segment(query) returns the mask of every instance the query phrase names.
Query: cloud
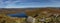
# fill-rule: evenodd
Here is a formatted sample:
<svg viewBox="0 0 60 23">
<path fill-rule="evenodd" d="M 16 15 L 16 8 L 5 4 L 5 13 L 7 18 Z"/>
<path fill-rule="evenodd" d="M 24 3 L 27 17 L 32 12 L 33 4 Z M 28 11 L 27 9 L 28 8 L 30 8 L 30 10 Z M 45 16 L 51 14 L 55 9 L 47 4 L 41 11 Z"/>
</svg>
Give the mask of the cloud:
<svg viewBox="0 0 60 23">
<path fill-rule="evenodd" d="M 8 8 L 12 7 L 10 8 L 14 7 L 12 8 L 16 7 L 14 8 L 21 7 L 33 7 L 36 6 L 34 7 L 38 6 L 36 7 L 42 6 L 40 7 L 44 6 L 42 7 L 49 6 L 59 6 L 60 4 L 60 0 L 0 0 L 0 8 L 6 8 L 10 7 Z"/>
<path fill-rule="evenodd" d="M 22 0 L 19 0 L 15 1 L 8 1 L 4 2 L 8 5 L 5 6 L 5 8 L 9 7 L 7 8 L 14 7 L 12 8 L 16 7 L 15 8 L 19 6 L 21 7 L 25 7 L 27 4 L 27 6 L 31 6 L 37 3 L 38 4 L 40 2 L 29 2 L 29 3 Z"/>
</svg>

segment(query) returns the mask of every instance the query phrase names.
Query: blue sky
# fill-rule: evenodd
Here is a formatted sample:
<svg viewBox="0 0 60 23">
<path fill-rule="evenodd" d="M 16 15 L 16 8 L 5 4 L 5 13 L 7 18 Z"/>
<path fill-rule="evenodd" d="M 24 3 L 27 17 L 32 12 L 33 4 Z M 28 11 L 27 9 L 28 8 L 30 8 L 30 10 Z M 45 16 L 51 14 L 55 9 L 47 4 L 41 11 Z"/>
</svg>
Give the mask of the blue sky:
<svg viewBox="0 0 60 23">
<path fill-rule="evenodd" d="M 32 7 L 60 7 L 60 0 L 0 0 L 0 8 L 21 8 Z"/>
</svg>

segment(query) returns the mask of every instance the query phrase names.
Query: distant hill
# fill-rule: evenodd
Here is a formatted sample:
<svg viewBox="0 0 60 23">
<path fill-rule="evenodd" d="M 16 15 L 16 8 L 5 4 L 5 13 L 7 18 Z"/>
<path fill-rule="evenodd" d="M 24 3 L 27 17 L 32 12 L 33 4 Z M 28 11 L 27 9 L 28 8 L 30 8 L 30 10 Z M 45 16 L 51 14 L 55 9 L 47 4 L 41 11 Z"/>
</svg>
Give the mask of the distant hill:
<svg viewBox="0 0 60 23">
<path fill-rule="evenodd" d="M 27 10 L 31 11 L 36 10 L 37 12 L 38 9 L 43 10 L 48 10 L 49 9 L 54 11 L 55 9 L 56 11 L 59 10 L 60 12 L 60 7 L 56 8 L 58 7 L 43 7 L 45 8 L 41 7 L 37 7 L 39 8 L 0 8 L 0 13 L 14 13 L 21 12 L 25 12 Z"/>
</svg>

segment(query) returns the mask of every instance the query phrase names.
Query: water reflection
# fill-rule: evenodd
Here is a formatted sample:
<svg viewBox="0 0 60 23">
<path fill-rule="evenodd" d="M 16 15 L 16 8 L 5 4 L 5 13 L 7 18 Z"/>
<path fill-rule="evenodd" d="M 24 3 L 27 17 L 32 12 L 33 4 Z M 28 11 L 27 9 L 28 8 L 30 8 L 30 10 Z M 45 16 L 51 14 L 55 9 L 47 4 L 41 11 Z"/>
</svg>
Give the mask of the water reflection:
<svg viewBox="0 0 60 23">
<path fill-rule="evenodd" d="M 17 13 L 13 14 L 8 14 L 8 16 L 14 17 L 18 17 L 23 18 L 23 17 L 27 18 L 27 17 L 26 13 Z"/>
</svg>

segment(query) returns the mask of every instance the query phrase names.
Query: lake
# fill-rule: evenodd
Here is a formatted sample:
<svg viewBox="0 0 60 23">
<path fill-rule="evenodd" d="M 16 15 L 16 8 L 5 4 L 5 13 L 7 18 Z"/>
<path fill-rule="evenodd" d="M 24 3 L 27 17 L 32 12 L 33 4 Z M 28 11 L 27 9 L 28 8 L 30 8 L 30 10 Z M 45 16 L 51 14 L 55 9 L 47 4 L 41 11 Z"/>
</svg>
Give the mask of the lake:
<svg viewBox="0 0 60 23">
<path fill-rule="evenodd" d="M 8 14 L 8 16 L 14 17 L 25 18 L 23 17 L 27 18 L 27 17 L 26 13 L 16 13 L 14 14 Z"/>
</svg>

